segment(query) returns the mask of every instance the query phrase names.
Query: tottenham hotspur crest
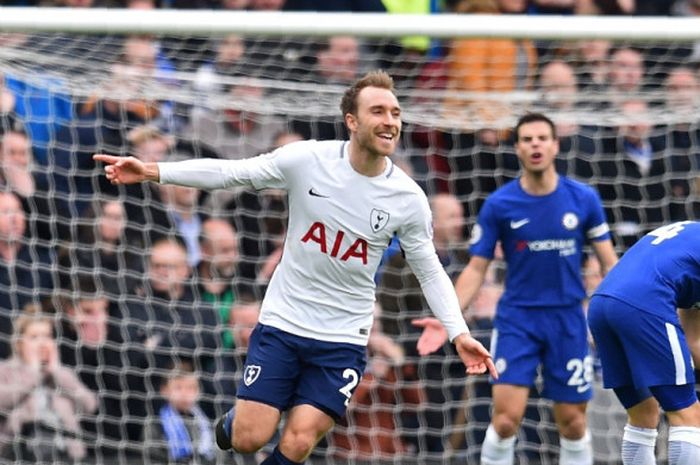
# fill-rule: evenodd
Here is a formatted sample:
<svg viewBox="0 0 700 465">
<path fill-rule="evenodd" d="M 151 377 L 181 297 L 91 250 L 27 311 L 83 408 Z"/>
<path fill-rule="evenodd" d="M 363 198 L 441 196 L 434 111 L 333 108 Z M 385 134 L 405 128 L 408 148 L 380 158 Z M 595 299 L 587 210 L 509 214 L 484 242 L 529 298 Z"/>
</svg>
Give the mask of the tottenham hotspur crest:
<svg viewBox="0 0 700 465">
<path fill-rule="evenodd" d="M 261 367 L 257 365 L 248 365 L 245 369 L 243 377 L 243 380 L 246 386 L 249 386 L 255 382 L 258 378 L 261 372 Z"/>
<path fill-rule="evenodd" d="M 376 209 L 372 209 L 370 217 L 370 224 L 373 232 L 378 232 L 382 230 L 387 224 L 389 219 L 389 213 L 375 208 Z"/>
</svg>

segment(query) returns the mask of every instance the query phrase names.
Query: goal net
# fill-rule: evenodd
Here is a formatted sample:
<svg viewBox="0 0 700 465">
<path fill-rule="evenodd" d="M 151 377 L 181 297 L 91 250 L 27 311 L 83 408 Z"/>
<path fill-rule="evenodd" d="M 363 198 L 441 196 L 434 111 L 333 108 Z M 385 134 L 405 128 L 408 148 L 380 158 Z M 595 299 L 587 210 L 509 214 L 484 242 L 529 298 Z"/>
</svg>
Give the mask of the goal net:
<svg viewBox="0 0 700 465">
<path fill-rule="evenodd" d="M 280 257 L 287 218 L 285 193 L 244 189 L 208 192 L 151 185 L 111 186 L 90 156 L 102 153 L 159 161 L 201 157 L 243 159 L 298 139 L 347 138 L 338 102 L 347 84 L 371 69 L 384 68 L 394 76 L 404 124 L 401 147 L 394 158 L 432 198 L 455 200 L 463 212 L 463 224 L 456 227 L 436 214 L 436 240 L 454 277 L 466 262 L 467 237 L 486 196 L 519 174 L 510 128 L 525 111 L 545 112 L 556 122 L 561 146 L 557 170 L 599 190 L 619 252 L 662 223 L 699 218 L 700 128 L 698 75 L 700 26 L 690 19 L 465 15 L 413 16 L 390 15 L 91 10 L 0 8 L 0 297 L 0 377 L 6 385 L 16 386 L 14 375 L 33 365 L 45 373 L 51 357 L 12 334 L 34 326 L 17 324 L 21 315 L 50 314 L 59 358 L 87 391 L 48 375 L 40 383 L 26 381 L 0 401 L 0 454 L 12 460 L 127 464 L 164 463 L 179 453 L 226 464 L 232 461 L 205 445 L 188 449 L 162 429 L 173 418 L 165 405 L 177 383 L 197 379 L 200 406 L 187 430 L 207 438 L 203 418 L 215 419 L 231 406 L 242 372 L 247 341 L 269 278 Z M 320 463 L 478 463 L 481 443 L 490 418 L 490 387 L 485 376 L 468 377 L 450 346 L 430 357 L 417 356 L 411 319 L 429 314 L 417 283 L 399 253 L 389 253 L 377 276 L 378 316 L 382 331 L 394 340 L 373 343 L 367 371 L 344 419 L 322 442 L 309 460 Z M 558 464 L 558 436 L 549 403 L 534 391 L 516 444 L 517 464 Z M 591 369 L 579 375 L 593 380 L 595 397 L 589 409 L 596 463 L 620 463 L 618 450 L 625 416 Z M 494 307 L 502 289 L 503 267 L 496 266 L 466 317 L 475 335 L 488 344 Z M 70 410 L 47 407 L 54 399 L 69 399 Z M 38 416 L 28 399 L 45 402 Z M 234 459 L 255 464 L 260 456 Z"/>
</svg>

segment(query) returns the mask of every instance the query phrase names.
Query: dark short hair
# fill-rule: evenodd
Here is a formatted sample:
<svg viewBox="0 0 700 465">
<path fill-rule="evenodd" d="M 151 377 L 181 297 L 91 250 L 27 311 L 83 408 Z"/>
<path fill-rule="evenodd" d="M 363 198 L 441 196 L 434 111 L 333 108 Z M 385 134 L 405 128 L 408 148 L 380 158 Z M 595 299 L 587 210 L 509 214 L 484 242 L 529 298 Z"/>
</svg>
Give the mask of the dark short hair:
<svg viewBox="0 0 700 465">
<path fill-rule="evenodd" d="M 544 122 L 549 125 L 551 129 L 552 135 L 554 139 L 557 139 L 556 127 L 554 123 L 550 118 L 543 114 L 539 113 L 527 113 L 520 118 L 517 122 L 514 128 L 514 141 L 518 143 L 519 137 L 519 130 L 522 125 L 531 123 L 536 122 Z"/>
<path fill-rule="evenodd" d="M 343 117 L 349 113 L 356 115 L 357 111 L 357 97 L 362 90 L 367 87 L 376 87 L 386 89 L 394 93 L 394 83 L 393 79 L 389 74 L 382 70 L 374 70 L 366 74 L 349 87 L 345 92 L 341 101 L 340 107 Z"/>
</svg>

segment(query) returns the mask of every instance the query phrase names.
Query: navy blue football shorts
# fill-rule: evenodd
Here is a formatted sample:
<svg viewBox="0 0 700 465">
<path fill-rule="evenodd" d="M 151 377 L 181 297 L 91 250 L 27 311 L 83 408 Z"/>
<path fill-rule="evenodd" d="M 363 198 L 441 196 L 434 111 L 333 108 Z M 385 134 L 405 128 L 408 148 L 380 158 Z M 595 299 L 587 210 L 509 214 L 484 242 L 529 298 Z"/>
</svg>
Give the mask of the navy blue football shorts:
<svg viewBox="0 0 700 465">
<path fill-rule="evenodd" d="M 287 410 L 297 405 L 306 404 L 316 407 L 338 421 L 344 414 L 352 394 L 362 378 L 367 363 L 366 346 L 347 343 L 329 342 L 294 335 L 270 326 L 258 324 L 251 335 L 243 376 L 237 391 L 238 398 L 265 403 L 283 411 Z"/>
</svg>

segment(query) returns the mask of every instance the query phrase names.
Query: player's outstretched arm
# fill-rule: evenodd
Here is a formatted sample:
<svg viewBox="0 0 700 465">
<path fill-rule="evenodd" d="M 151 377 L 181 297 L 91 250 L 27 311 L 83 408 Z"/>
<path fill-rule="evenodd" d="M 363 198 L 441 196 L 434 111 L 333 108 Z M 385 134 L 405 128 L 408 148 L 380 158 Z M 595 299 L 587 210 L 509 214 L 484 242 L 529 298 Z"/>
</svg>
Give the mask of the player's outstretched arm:
<svg viewBox="0 0 700 465">
<path fill-rule="evenodd" d="M 157 163 L 144 163 L 134 157 L 121 157 L 102 154 L 95 154 L 92 159 L 106 164 L 105 169 L 105 174 L 108 180 L 113 184 L 130 184 L 148 181 L 158 182 L 160 177 Z"/>
</svg>

